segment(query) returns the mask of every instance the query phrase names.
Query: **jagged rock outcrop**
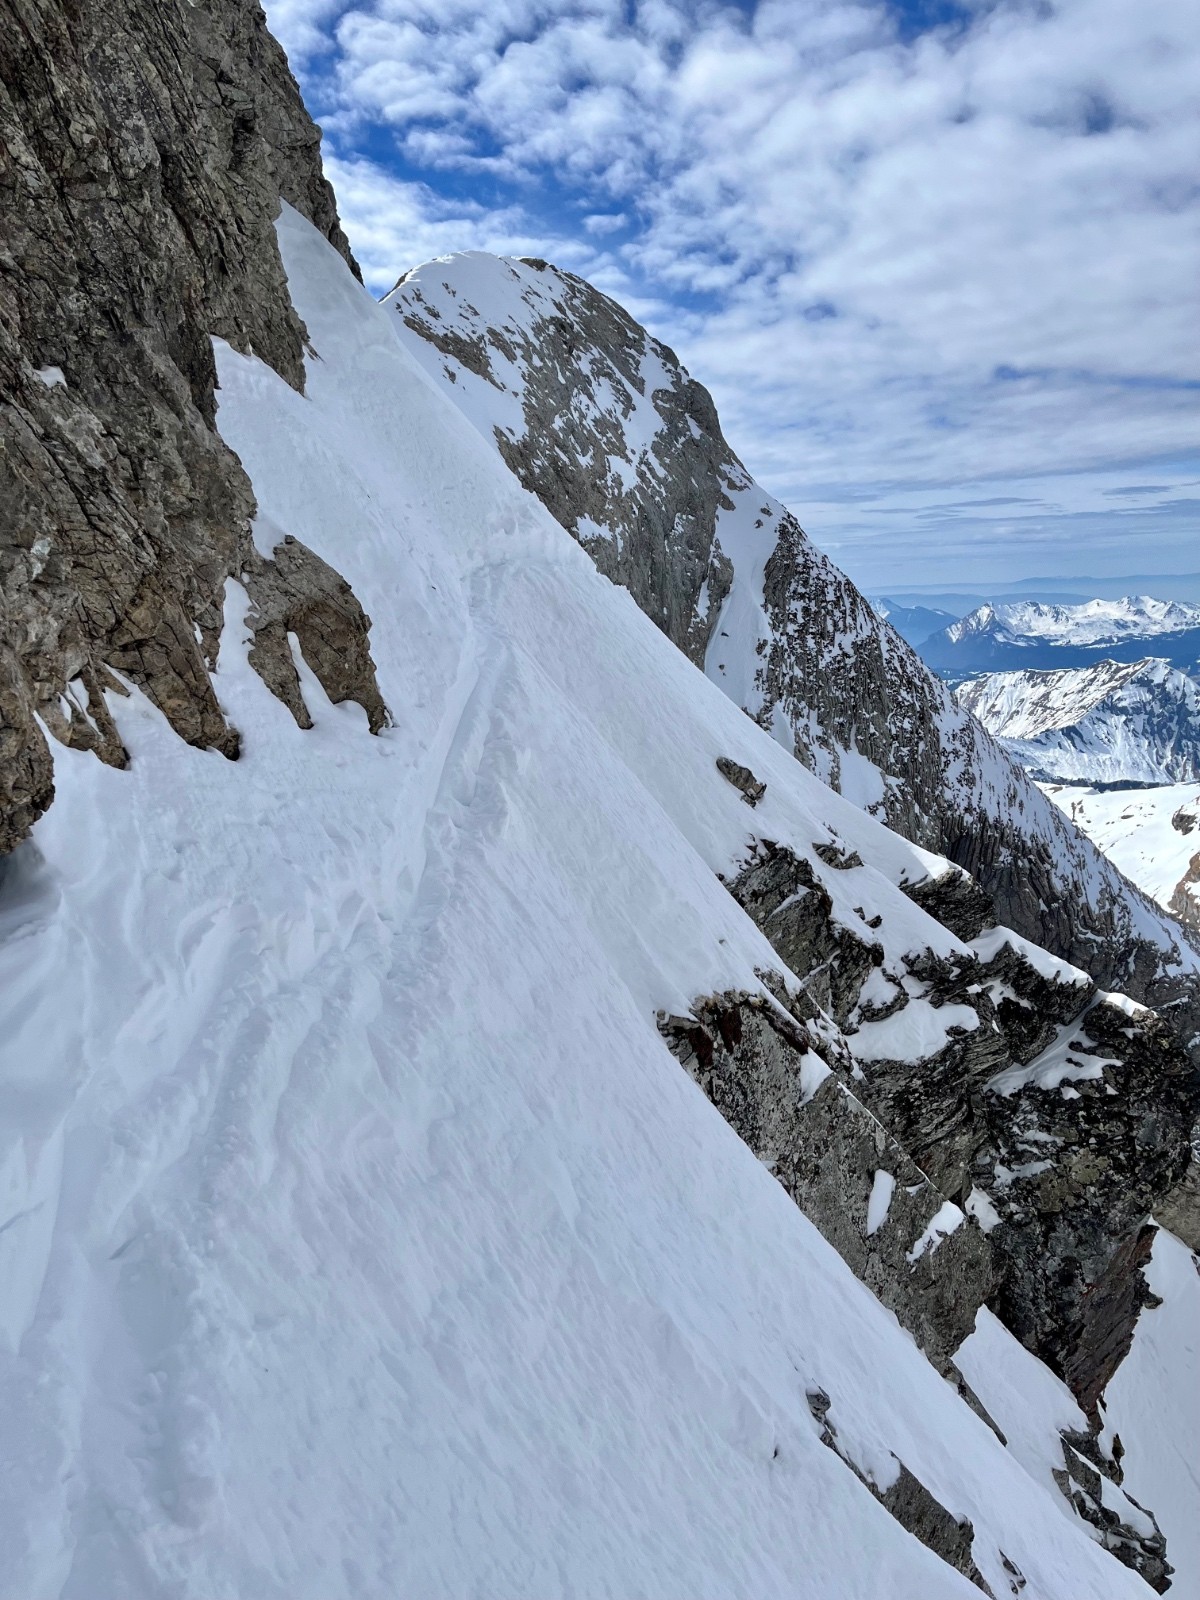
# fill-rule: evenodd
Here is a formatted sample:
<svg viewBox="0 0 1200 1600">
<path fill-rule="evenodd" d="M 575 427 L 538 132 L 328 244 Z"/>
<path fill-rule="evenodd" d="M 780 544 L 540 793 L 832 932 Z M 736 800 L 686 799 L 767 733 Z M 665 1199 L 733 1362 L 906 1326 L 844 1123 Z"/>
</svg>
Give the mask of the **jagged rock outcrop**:
<svg viewBox="0 0 1200 1600">
<path fill-rule="evenodd" d="M 984 1106 L 998 1156 L 991 1160 L 989 1195 L 1004 1221 L 990 1236 L 1002 1268 L 1002 1285 L 994 1307 L 1018 1336 L 1064 1376 L 1086 1413 L 1093 1415 L 1106 1383 L 1127 1352 L 1146 1287 L 1142 1274 L 1152 1235 L 1144 1220 L 1188 1179 L 1198 1094 L 1195 1071 L 1162 1021 L 1148 1012 L 1134 1016 L 1101 996 L 1061 1030 L 1058 1043 L 1029 1066 L 993 1084 Z"/>
<path fill-rule="evenodd" d="M 808 540 L 793 515 L 752 481 L 723 438 L 710 399 L 675 361 L 605 295 L 552 266 L 472 253 L 433 262 L 402 277 L 388 300 L 408 347 L 492 441 L 522 480 L 665 631 L 744 707 L 821 776 L 911 839 L 965 867 L 988 897 L 993 918 L 1088 971 L 1099 984 L 1166 1006 L 1185 1039 L 1200 1038 L 1200 951 L 1167 915 L 1129 885 L 1005 754 L 857 590 Z"/>
<path fill-rule="evenodd" d="M 950 1356 L 972 1330 L 976 1312 L 995 1286 L 989 1242 L 977 1225 L 947 1211 L 945 1198 L 851 1090 L 844 1077 L 828 1068 L 794 1019 L 760 995 L 729 993 L 697 1002 L 690 1017 L 662 1016 L 658 1025 L 676 1055 L 724 1117 L 864 1282 L 897 1316 L 940 1371 L 951 1373 Z"/>
<path fill-rule="evenodd" d="M 1168 901 L 1168 907 L 1181 923 L 1194 930 L 1200 931 L 1200 852 L 1196 852 L 1191 859 L 1186 870 L 1176 884 Z"/>
<path fill-rule="evenodd" d="M 736 1132 L 984 1420 L 995 1427 L 952 1359 L 985 1301 L 1024 1344 L 1067 1381 L 1092 1430 L 1062 1440 L 1064 1467 L 1052 1474 L 1062 1494 L 1110 1552 L 1161 1592 L 1170 1579 L 1165 1540 L 1152 1514 L 1120 1491 L 1119 1465 L 1100 1451 L 1102 1391 L 1127 1353 L 1141 1306 L 1153 1303 L 1143 1273 L 1154 1232 L 1151 1211 L 1185 1223 L 1194 1215 L 1194 1128 L 1200 1124 L 1200 1080 L 1172 1032 L 1152 1011 L 1098 989 L 1085 975 L 998 926 L 980 929 L 978 890 L 954 868 L 926 899 L 973 939 L 949 948 L 912 942 L 898 958 L 894 914 L 849 917 L 835 878 L 858 878 L 866 863 L 837 839 L 814 842 L 811 859 L 768 841 L 757 841 L 727 888 L 766 935 L 788 970 L 760 974 L 765 993 L 735 991 L 698 998 L 688 1016 L 659 1015 L 659 1028 L 677 1057 Z M 881 1498 L 894 1515 L 953 1565 L 970 1556 L 970 1542 L 947 1512 L 902 1475 Z"/>
<path fill-rule="evenodd" d="M 757 805 L 765 793 L 766 785 L 755 777 L 750 769 L 725 757 L 718 757 L 715 764 L 724 778 L 738 789 L 746 803 L 753 807 Z"/>
<path fill-rule="evenodd" d="M 1149 1215 L 1160 1203 L 1186 1214 L 1194 1172 L 1193 1131 L 1200 1119 L 1200 1078 L 1169 1027 L 1153 1011 L 1098 990 L 1083 974 L 996 926 L 947 952 L 913 946 L 899 959 L 836 908 L 834 877 L 863 867 L 857 854 L 828 843 L 809 860 L 768 841 L 756 841 L 728 889 L 772 943 L 794 987 L 775 987 L 796 1023 L 735 995 L 697 1001 L 692 1018 L 662 1023 L 680 1057 L 724 1115 L 863 1278 L 943 1366 L 957 1324 L 932 1287 L 863 1228 L 874 1171 L 886 1168 L 918 1203 L 923 1227 L 941 1204 L 969 1214 L 986 1229 L 987 1265 L 973 1246 L 962 1266 L 956 1250 L 983 1233 L 955 1231 L 937 1252 L 968 1323 L 985 1298 L 1022 1342 L 1064 1378 L 1090 1417 L 1129 1344 L 1144 1297 Z M 974 892 L 952 871 L 939 898 L 965 933 L 976 925 Z M 820 1052 L 820 1067 L 803 1063 L 806 1045 Z M 870 1145 L 872 1137 L 887 1141 L 888 1159 Z"/>
<path fill-rule="evenodd" d="M 1118 1462 L 1102 1454 L 1097 1435 L 1067 1430 L 1061 1436 L 1064 1466 L 1053 1471 L 1054 1481 L 1080 1518 L 1096 1530 L 1100 1542 L 1124 1565 L 1137 1572 L 1155 1592 L 1166 1593 L 1171 1587 L 1172 1565 L 1168 1562 L 1166 1541 L 1153 1514 L 1121 1488 L 1123 1476 Z"/>
<path fill-rule="evenodd" d="M 1196 1121 L 1191 1132 L 1191 1160 L 1179 1183 L 1155 1204 L 1155 1218 L 1166 1228 L 1180 1239 L 1194 1252 L 1200 1253 L 1200 1120 Z"/>
<path fill-rule="evenodd" d="M 532 259 L 494 274 L 495 258 L 480 255 L 457 258 L 484 268 L 452 287 L 423 272 L 403 276 L 388 297 L 412 332 L 442 358 L 441 371 L 454 382 L 462 369 L 487 383 L 511 420 L 497 427 L 494 438 L 507 464 L 585 548 L 604 574 L 625 587 L 677 645 L 701 666 L 733 573 L 715 535 L 718 509 L 732 507 L 731 493 L 749 486 L 749 479 L 724 440 L 710 394 L 685 373 L 673 351 L 650 336 L 624 309 L 580 279 Z M 536 366 L 537 383 L 526 381 Z"/>
<path fill-rule="evenodd" d="M 838 1430 L 830 1415 L 833 1401 L 824 1390 L 810 1390 L 807 1395 L 810 1411 L 819 1428 L 822 1442 L 838 1456 L 899 1523 L 948 1564 L 968 1578 L 986 1595 L 994 1598 L 994 1592 L 977 1569 L 972 1552 L 974 1530 L 969 1519 L 956 1519 L 898 1459 L 893 1458 L 893 1480 L 882 1488 L 872 1475 L 859 1465 L 839 1438 Z M 1004 1565 L 1017 1578 L 1021 1577 L 1017 1568 L 1005 1558 Z M 1014 1594 L 1025 1585 L 1022 1578 L 1020 1585 L 1012 1585 Z"/>
<path fill-rule="evenodd" d="M 0 7 L 0 399 L 0 851 L 18 842 L 52 798 L 52 761 L 37 719 L 58 736 L 120 766 L 127 758 L 104 694 L 125 680 L 145 691 L 184 740 L 237 756 L 238 738 L 219 705 L 212 682 L 226 579 L 245 576 L 266 629 L 256 656 L 268 682 L 296 708 L 277 625 L 290 615 L 312 668 L 335 696 L 360 699 L 377 725 L 382 715 L 361 608 L 339 579 L 309 554 L 302 606 L 296 594 L 297 552 L 263 558 L 250 539 L 255 499 L 239 461 L 217 435 L 213 335 L 261 358 L 297 389 L 303 387 L 306 332 L 290 301 L 272 225 L 282 198 L 297 207 L 351 261 L 319 159 L 319 135 L 258 5 L 229 0 L 201 7 L 174 0 L 122 0 L 86 8 L 56 0 L 5 0 Z"/>
</svg>

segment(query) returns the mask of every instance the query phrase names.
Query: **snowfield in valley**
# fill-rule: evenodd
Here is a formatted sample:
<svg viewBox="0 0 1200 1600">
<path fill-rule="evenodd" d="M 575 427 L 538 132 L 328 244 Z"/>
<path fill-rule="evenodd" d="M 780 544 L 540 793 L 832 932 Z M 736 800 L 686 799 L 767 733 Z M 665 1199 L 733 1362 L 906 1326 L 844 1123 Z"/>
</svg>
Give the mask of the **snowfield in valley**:
<svg viewBox="0 0 1200 1600">
<path fill-rule="evenodd" d="M 1082 829 L 1130 880 L 1191 926 L 1200 928 L 1200 784 L 1194 782 L 1141 789 L 1098 790 L 1081 786 L 1045 784 L 1045 791 L 1078 827 Z"/>
</svg>

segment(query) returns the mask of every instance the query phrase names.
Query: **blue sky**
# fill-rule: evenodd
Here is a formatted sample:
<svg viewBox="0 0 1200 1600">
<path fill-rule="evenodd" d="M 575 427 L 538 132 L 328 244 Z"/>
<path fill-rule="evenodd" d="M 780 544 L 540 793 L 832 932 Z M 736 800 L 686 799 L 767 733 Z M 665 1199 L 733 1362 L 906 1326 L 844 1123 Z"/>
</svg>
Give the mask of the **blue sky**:
<svg viewBox="0 0 1200 1600">
<path fill-rule="evenodd" d="M 587 277 L 635 311 L 714 393 L 730 441 L 757 477 L 795 509 L 810 533 L 871 591 L 903 583 L 1001 583 L 1027 576 L 1200 570 L 1200 30 L 1193 0 L 1030 0 L 963 6 L 952 0 L 860 5 L 849 0 L 493 0 L 268 0 L 267 11 L 326 135 L 326 157 L 352 243 L 376 291 L 427 257 L 469 247 L 544 256 Z"/>
</svg>

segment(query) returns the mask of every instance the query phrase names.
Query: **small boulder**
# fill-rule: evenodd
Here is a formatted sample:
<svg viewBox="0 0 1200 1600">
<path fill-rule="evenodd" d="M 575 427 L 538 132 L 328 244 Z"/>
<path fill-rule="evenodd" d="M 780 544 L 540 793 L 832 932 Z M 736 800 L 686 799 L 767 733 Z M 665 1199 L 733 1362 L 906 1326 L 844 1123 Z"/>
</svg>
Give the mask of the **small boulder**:
<svg viewBox="0 0 1200 1600">
<path fill-rule="evenodd" d="M 766 784 L 756 779 L 752 771 L 748 768 L 726 757 L 720 757 L 715 760 L 717 768 L 725 779 L 739 790 L 744 801 L 753 808 L 765 794 Z"/>
</svg>

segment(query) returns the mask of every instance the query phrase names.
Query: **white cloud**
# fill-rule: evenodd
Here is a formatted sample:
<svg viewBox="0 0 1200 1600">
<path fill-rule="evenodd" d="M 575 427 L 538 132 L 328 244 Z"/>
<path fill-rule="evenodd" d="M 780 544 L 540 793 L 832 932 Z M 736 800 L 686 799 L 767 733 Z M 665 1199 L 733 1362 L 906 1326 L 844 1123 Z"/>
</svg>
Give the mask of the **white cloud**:
<svg viewBox="0 0 1200 1600">
<path fill-rule="evenodd" d="M 798 505 L 837 506 L 837 538 L 881 543 L 874 517 L 852 521 L 863 489 L 904 502 L 894 486 L 1099 472 L 1113 463 L 1196 451 L 1196 350 L 1200 41 L 1190 0 L 1061 0 L 1055 7 L 1008 0 L 974 14 L 970 26 L 901 37 L 893 9 L 841 0 L 761 0 L 751 14 L 718 4 L 601 0 L 366 0 L 332 9 L 315 0 L 275 0 L 269 8 L 344 159 L 332 173 L 352 239 L 378 284 L 430 253 L 472 246 L 537 252 L 585 274 L 647 317 L 715 393 L 730 437 L 763 480 Z M 387 175 L 378 162 L 381 134 L 428 180 L 425 188 Z M 936 551 L 915 514 L 902 527 L 908 549 Z M 1130 517 L 1112 514 L 1111 528 L 1131 537 Z M 377 164 L 347 158 L 370 143 Z"/>
</svg>

